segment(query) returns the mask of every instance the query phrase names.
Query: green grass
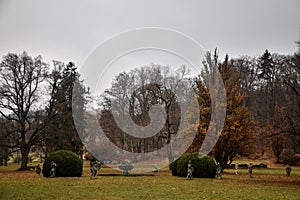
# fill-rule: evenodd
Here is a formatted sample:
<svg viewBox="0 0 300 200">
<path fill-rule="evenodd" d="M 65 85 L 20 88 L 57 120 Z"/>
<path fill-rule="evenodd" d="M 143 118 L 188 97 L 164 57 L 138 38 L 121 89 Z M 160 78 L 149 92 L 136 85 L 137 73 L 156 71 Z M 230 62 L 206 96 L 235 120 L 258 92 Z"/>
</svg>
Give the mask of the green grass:
<svg viewBox="0 0 300 200">
<path fill-rule="evenodd" d="M 240 170 L 241 174 L 239 176 L 233 175 L 234 170 L 226 170 L 222 180 L 214 179 L 195 179 L 188 181 L 183 178 L 171 176 L 170 172 L 167 170 L 160 171 L 156 176 L 133 177 L 115 176 L 99 176 L 94 180 L 89 180 L 89 169 L 86 162 L 82 177 L 76 178 L 45 178 L 41 176 L 36 176 L 34 171 L 19 172 L 15 170 L 19 167 L 15 165 L 10 165 L 7 167 L 0 167 L 0 199 L 131 199 L 140 199 L 144 200 L 149 199 L 300 199 L 300 168 L 293 167 L 292 176 L 288 177 L 284 176 L 284 168 L 258 169 L 254 169 L 253 174 L 254 178 L 250 179 L 247 174 L 247 170 Z M 102 168 L 100 173 L 120 173 L 108 168 Z"/>
</svg>

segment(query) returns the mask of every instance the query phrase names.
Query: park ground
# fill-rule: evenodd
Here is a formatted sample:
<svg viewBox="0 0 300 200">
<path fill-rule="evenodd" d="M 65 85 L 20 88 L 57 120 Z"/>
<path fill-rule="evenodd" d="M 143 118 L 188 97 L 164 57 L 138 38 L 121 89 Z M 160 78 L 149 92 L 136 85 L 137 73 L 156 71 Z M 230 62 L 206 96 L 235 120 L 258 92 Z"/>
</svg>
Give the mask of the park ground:
<svg viewBox="0 0 300 200">
<path fill-rule="evenodd" d="M 223 179 L 212 179 L 196 178 L 190 181 L 184 179 L 186 178 L 172 176 L 170 171 L 166 168 L 161 170 L 153 176 L 139 176 L 135 177 L 115 176 L 99 176 L 94 180 L 90 180 L 88 162 L 85 162 L 82 177 L 52 178 L 45 178 L 41 175 L 37 177 L 34 171 L 17 171 L 19 166 L 12 164 L 0 167 L 0 199 L 98 199 L 111 200 L 128 199 L 132 200 L 137 199 L 147 200 L 148 199 L 232 199 L 300 199 L 300 167 L 293 167 L 292 173 L 290 177 L 285 176 L 285 170 L 284 166 L 272 166 L 265 169 L 253 169 L 253 179 L 249 178 L 246 169 L 240 169 L 240 175 L 234 175 L 234 170 L 230 169 L 224 171 Z M 110 168 L 101 168 L 100 174 L 115 173 L 121 173 Z"/>
</svg>

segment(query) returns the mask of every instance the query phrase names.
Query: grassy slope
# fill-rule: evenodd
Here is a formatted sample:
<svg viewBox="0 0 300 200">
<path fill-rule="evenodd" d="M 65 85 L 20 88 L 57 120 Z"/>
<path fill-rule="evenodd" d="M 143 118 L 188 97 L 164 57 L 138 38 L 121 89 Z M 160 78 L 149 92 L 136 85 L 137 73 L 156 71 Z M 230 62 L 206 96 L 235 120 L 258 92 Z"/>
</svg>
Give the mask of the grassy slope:
<svg viewBox="0 0 300 200">
<path fill-rule="evenodd" d="M 168 170 L 161 171 L 154 177 L 143 177 L 101 176 L 94 180 L 89 180 L 89 169 L 85 166 L 83 176 L 79 178 L 57 178 L 51 179 L 40 176 L 36 176 L 33 171 L 23 172 L 15 171 L 17 166 L 11 165 L 7 167 L 0 167 L 0 199 L 144 199 L 142 200 L 151 199 L 300 199 L 300 168 L 293 168 L 291 177 L 284 177 L 284 168 L 259 169 L 254 169 L 253 174 L 254 178 L 250 179 L 247 175 L 246 170 L 240 170 L 241 175 L 237 176 L 233 175 L 234 170 L 226 170 L 222 180 L 214 179 L 195 179 L 188 181 L 183 178 L 173 177 Z M 104 168 L 99 173 L 108 173 L 115 172 L 110 169 Z"/>
</svg>

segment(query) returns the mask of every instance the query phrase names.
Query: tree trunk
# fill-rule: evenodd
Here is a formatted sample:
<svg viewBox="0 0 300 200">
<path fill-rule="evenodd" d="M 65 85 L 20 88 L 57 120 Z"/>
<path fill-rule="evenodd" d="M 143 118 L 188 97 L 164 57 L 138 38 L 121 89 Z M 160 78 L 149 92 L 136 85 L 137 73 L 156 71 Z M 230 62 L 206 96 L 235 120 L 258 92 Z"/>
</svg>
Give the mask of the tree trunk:
<svg viewBox="0 0 300 200">
<path fill-rule="evenodd" d="M 29 149 L 31 149 L 25 146 L 20 148 L 22 157 L 21 164 L 21 166 L 19 170 L 26 170 L 28 169 L 27 166 L 29 155 Z"/>
<path fill-rule="evenodd" d="M 167 144 L 168 145 L 167 148 L 167 153 L 168 155 L 169 167 L 170 165 L 174 160 L 174 156 L 173 155 L 171 143 L 170 144 L 170 139 L 168 139 Z"/>
<path fill-rule="evenodd" d="M 4 166 L 7 166 L 8 161 L 8 157 L 7 156 L 4 160 Z"/>
<path fill-rule="evenodd" d="M 277 161 L 276 163 L 280 163 L 280 155 L 276 155 Z"/>
</svg>

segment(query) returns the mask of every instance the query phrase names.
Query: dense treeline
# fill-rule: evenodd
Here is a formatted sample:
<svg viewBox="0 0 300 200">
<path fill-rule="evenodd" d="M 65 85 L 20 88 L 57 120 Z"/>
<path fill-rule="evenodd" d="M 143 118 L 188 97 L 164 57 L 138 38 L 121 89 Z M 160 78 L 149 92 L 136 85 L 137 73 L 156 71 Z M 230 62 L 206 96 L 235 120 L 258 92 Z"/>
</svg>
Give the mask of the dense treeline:
<svg viewBox="0 0 300 200">
<path fill-rule="evenodd" d="M 210 153 L 215 159 L 224 168 L 230 164 L 236 156 L 247 156 L 252 158 L 265 157 L 274 157 L 276 162 L 287 163 L 294 163 L 298 160 L 297 155 L 300 151 L 299 142 L 300 137 L 299 88 L 300 75 L 299 70 L 299 51 L 292 55 L 283 55 L 273 54 L 266 50 L 261 56 L 255 57 L 243 56 L 236 59 L 230 59 L 227 55 L 223 61 L 218 59 L 217 50 L 212 56 L 208 53 L 204 62 L 205 68 L 197 78 L 190 79 L 185 76 L 174 75 L 173 83 L 190 82 L 189 87 L 193 88 L 198 97 L 197 100 L 200 110 L 195 113 L 194 106 L 189 111 L 189 106 L 192 102 L 186 103 L 186 108 L 189 113 L 185 116 L 188 123 L 187 128 L 183 130 L 184 134 L 189 135 L 189 131 L 197 129 L 197 134 L 187 152 L 197 152 L 209 144 L 202 144 L 211 123 L 211 96 L 213 92 L 208 90 L 207 79 L 211 72 L 210 66 L 213 62 L 221 74 L 226 92 L 227 101 L 225 123 L 222 131 L 218 133 L 219 139 Z M 151 81 L 159 80 L 166 85 L 168 79 L 163 72 L 163 66 L 156 66 L 152 64 L 132 71 L 119 74 L 115 79 L 111 88 L 107 89 L 100 100 L 102 107 L 100 121 L 110 140 L 122 148 L 132 152 L 149 152 L 169 144 L 169 140 L 176 140 L 178 118 L 166 118 L 167 122 L 162 130 L 154 137 L 143 139 L 132 138 L 121 130 L 115 122 L 112 116 L 111 102 L 118 100 L 119 114 L 123 116 L 127 109 L 135 124 L 144 125 L 149 123 L 149 108 L 153 105 L 158 104 L 177 117 L 178 111 L 176 96 L 169 96 L 168 102 L 171 106 L 167 108 L 165 102 L 160 100 L 161 94 L 167 91 L 162 85 L 150 85 Z M 142 127 L 134 131 L 143 132 Z M 191 91 L 185 90 L 187 97 Z M 201 119 L 196 122 L 195 117 Z M 141 87 L 134 92 L 137 87 Z"/>
<path fill-rule="evenodd" d="M 224 168 L 230 164 L 236 156 L 246 156 L 254 158 L 274 156 L 276 162 L 287 163 L 296 162 L 300 151 L 300 42 L 298 41 L 299 50 L 292 55 L 280 55 L 267 50 L 257 57 L 243 56 L 232 60 L 227 56 L 221 61 L 216 50 L 213 55 L 207 53 L 202 73 L 194 78 L 188 77 L 188 70 L 184 65 L 172 75 L 168 66 L 152 64 L 127 72 L 123 72 L 116 76 L 111 87 L 106 90 L 98 100 L 99 106 L 99 123 L 109 140 L 122 149 L 131 152 L 142 153 L 152 152 L 182 137 L 190 135 L 193 130 L 197 133 L 186 152 L 196 152 L 206 147 L 210 143 L 203 144 L 209 126 L 215 126 L 211 118 L 213 106 L 226 108 L 225 122 L 222 131 L 216 133 L 218 140 L 210 152 L 215 159 Z M 10 53 L 4 56 L 0 64 L 0 164 L 3 165 L 14 152 L 20 151 L 22 159 L 21 168 L 26 170 L 30 151 L 43 156 L 60 149 L 70 150 L 76 153 L 82 154 L 83 145 L 78 135 L 88 131 L 85 127 L 85 117 L 91 116 L 85 109 L 89 91 L 80 80 L 80 76 L 74 63 L 70 62 L 66 65 L 61 62 L 54 61 L 51 66 L 43 61 L 40 56 L 33 58 L 24 51 L 21 55 Z M 226 97 L 226 102 L 212 105 L 211 97 L 215 94 L 214 90 L 209 91 L 208 87 L 213 71 L 212 65 L 218 69 L 223 81 Z M 152 123 L 159 124 L 163 127 L 154 135 L 150 137 L 134 137 L 125 132 L 129 128 L 138 135 L 143 136 L 146 126 Z M 76 130 L 72 114 L 72 102 L 76 104 L 77 112 L 82 118 L 81 130 Z M 151 118 L 151 109 L 155 104 L 157 109 L 163 109 L 165 114 L 161 125 L 162 119 Z M 172 152 L 177 147 L 169 145 L 168 159 L 171 163 L 175 158 Z M 76 96 L 73 95 L 75 82 L 79 82 L 81 87 L 76 87 Z M 197 104 L 200 110 L 195 110 L 193 104 Z M 132 120 L 138 126 L 133 126 L 128 120 Z M 179 129 L 184 122 L 184 129 Z"/>
<path fill-rule="evenodd" d="M 242 83 L 241 90 L 247 94 L 247 98 L 245 104 L 249 109 L 254 119 L 258 122 L 256 132 L 257 138 L 256 143 L 252 145 L 253 149 L 259 150 L 258 154 L 264 155 L 266 150 L 272 150 L 277 162 L 289 162 L 296 153 L 299 153 L 300 141 L 300 98 L 299 94 L 300 90 L 300 50 L 293 55 L 285 55 L 271 54 L 267 49 L 263 55 L 257 58 L 244 57 L 234 60 L 234 68 L 241 76 Z"/>
</svg>

